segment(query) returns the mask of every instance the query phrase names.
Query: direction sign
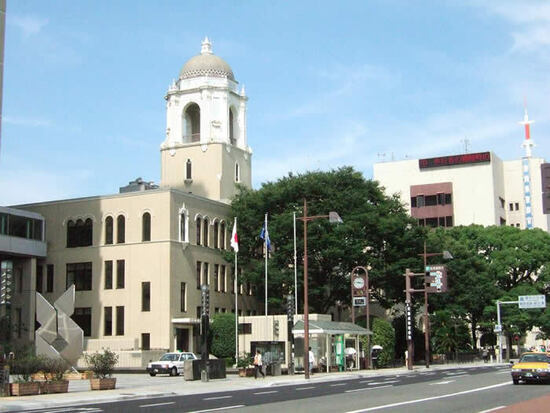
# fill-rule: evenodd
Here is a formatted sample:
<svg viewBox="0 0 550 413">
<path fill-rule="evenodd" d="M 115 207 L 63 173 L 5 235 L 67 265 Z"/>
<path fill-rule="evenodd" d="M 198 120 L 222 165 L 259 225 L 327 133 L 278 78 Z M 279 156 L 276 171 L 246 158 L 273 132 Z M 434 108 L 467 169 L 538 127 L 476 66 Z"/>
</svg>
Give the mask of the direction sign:
<svg viewBox="0 0 550 413">
<path fill-rule="evenodd" d="M 494 330 L 492 330 L 496 333 L 498 333 L 502 332 L 502 326 L 498 324 L 497 323 L 494 327 Z"/>
<path fill-rule="evenodd" d="M 446 292 L 447 288 L 447 280 L 446 267 L 443 265 L 431 265 L 425 267 L 426 277 L 425 276 L 426 289 L 428 293 L 437 293 Z"/>
<path fill-rule="evenodd" d="M 529 309 L 532 308 L 546 308 L 546 299 L 545 295 L 527 295 L 525 296 L 518 296 L 518 304 L 519 308 Z"/>
</svg>

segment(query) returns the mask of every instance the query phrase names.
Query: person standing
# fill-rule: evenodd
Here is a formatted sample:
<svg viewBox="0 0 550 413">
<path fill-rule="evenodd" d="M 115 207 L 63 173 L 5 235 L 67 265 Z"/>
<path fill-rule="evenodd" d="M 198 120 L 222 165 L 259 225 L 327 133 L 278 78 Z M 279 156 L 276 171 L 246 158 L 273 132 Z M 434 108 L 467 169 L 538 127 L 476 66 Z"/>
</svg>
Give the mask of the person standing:
<svg viewBox="0 0 550 413">
<path fill-rule="evenodd" d="M 265 375 L 262 368 L 263 366 L 262 360 L 262 356 L 260 350 L 257 350 L 254 358 L 255 378 L 256 380 L 258 377 L 258 371 L 261 373 L 263 378 L 265 378 Z"/>
<path fill-rule="evenodd" d="M 313 371 L 313 366 L 315 362 L 315 360 L 313 352 L 310 346 L 309 348 L 308 358 L 309 362 L 309 371 L 310 375 L 313 374 L 312 369 Z"/>
</svg>

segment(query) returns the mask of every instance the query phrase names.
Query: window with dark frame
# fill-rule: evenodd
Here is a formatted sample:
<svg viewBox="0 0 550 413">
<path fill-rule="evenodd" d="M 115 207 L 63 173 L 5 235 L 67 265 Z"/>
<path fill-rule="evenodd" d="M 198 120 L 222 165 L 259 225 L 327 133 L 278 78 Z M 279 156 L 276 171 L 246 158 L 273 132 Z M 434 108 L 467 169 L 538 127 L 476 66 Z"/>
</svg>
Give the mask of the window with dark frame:
<svg viewBox="0 0 550 413">
<path fill-rule="evenodd" d="M 105 275 L 104 285 L 104 289 L 112 289 L 113 287 L 113 261 L 109 260 L 105 261 L 104 265 Z"/>
<path fill-rule="evenodd" d="M 117 272 L 116 287 L 117 289 L 121 289 L 125 288 L 125 260 L 117 260 Z"/>
<path fill-rule="evenodd" d="M 203 284 L 208 285 L 209 285 L 209 263 L 205 263 L 207 262 L 203 263 Z"/>
<path fill-rule="evenodd" d="M 201 245 L 201 229 L 202 225 L 201 218 L 199 217 L 197 217 L 196 222 L 196 245 Z"/>
<path fill-rule="evenodd" d="M 206 248 L 207 247 L 209 246 L 209 222 L 208 218 L 204 218 L 203 223 L 203 244 Z"/>
<path fill-rule="evenodd" d="M 110 216 L 108 216 L 105 221 L 105 244 L 113 244 L 113 218 Z"/>
<path fill-rule="evenodd" d="M 69 220 L 67 224 L 67 248 L 81 247 L 86 246 L 91 246 L 93 241 L 93 222 L 91 218 L 87 218 L 86 220 L 79 219 L 75 221 Z"/>
<path fill-rule="evenodd" d="M 221 265 L 220 270 L 220 275 L 221 289 L 220 287 L 221 292 L 227 292 L 226 277 L 226 267 L 225 265 Z"/>
<path fill-rule="evenodd" d="M 117 243 L 125 243 L 125 219 L 124 215 L 119 215 L 117 218 Z"/>
<path fill-rule="evenodd" d="M 218 236 L 219 238 L 219 223 L 217 222 L 215 222 L 213 226 L 213 248 L 218 249 L 219 241 Z"/>
<path fill-rule="evenodd" d="M 144 312 L 148 312 L 150 311 L 151 291 L 151 283 L 149 282 L 142 282 L 142 311 Z"/>
<path fill-rule="evenodd" d="M 515 210 L 518 211 L 519 209 L 519 204 L 517 201 L 515 204 Z"/>
<path fill-rule="evenodd" d="M 150 213 L 146 212 L 145 212 L 142 217 L 142 242 L 146 242 L 151 240 L 151 217 Z"/>
<path fill-rule="evenodd" d="M 192 178 L 192 163 L 190 159 L 187 159 L 186 166 L 186 175 L 185 179 L 187 180 L 191 180 Z"/>
<path fill-rule="evenodd" d="M 41 293 L 43 292 L 43 265 L 41 264 L 37 264 L 36 269 L 36 292 Z"/>
<path fill-rule="evenodd" d="M 83 331 L 83 335 L 87 337 L 91 336 L 92 324 L 92 311 L 91 307 L 76 307 L 72 316 L 71 317 L 75 323 L 79 325 L 79 326 Z"/>
<path fill-rule="evenodd" d="M 116 335 L 120 336 L 125 334 L 124 333 L 124 306 L 117 306 L 116 309 Z"/>
<path fill-rule="evenodd" d="M 201 281 L 202 267 L 202 263 L 199 261 L 197 261 L 196 266 L 196 288 L 199 289 L 201 288 Z"/>
<path fill-rule="evenodd" d="M 219 232 L 220 230 L 220 248 L 221 250 L 225 250 L 226 246 L 226 234 L 225 223 L 223 222 L 221 222 Z"/>
<path fill-rule="evenodd" d="M 150 350 L 150 333 L 142 333 L 141 336 L 141 350 L 148 351 Z"/>
<path fill-rule="evenodd" d="M 416 201 L 417 207 L 424 207 L 425 205 L 425 200 L 424 195 L 419 195 L 416 197 Z"/>
<path fill-rule="evenodd" d="M 66 290 L 73 284 L 75 285 L 75 291 L 92 291 L 92 262 L 85 262 L 83 263 L 68 263 L 66 266 Z"/>
<path fill-rule="evenodd" d="M 110 307 L 104 307 L 104 336 L 112 336 L 112 318 L 113 314 L 112 311 L 112 307 L 108 306 Z"/>
<path fill-rule="evenodd" d="M 182 312 L 186 312 L 186 283 L 184 282 L 180 282 L 180 311 Z"/>
<path fill-rule="evenodd" d="M 47 266 L 46 293 L 50 293 L 54 291 L 54 265 L 52 264 L 48 264 Z"/>
<path fill-rule="evenodd" d="M 214 291 L 218 292 L 220 291 L 219 284 L 219 264 L 214 264 L 213 280 L 214 286 Z"/>
</svg>

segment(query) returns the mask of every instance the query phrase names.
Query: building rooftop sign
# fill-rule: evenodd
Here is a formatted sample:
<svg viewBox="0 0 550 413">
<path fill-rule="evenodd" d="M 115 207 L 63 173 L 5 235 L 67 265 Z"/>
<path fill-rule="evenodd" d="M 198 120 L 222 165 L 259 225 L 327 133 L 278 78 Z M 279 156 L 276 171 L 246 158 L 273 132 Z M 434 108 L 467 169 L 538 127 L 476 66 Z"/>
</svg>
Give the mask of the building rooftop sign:
<svg viewBox="0 0 550 413">
<path fill-rule="evenodd" d="M 423 159 L 419 159 L 419 168 L 422 169 L 453 166 L 457 165 L 472 164 L 490 162 L 491 160 L 490 152 L 482 152 L 480 153 L 470 153 L 458 155 L 438 157 L 432 158 Z"/>
</svg>

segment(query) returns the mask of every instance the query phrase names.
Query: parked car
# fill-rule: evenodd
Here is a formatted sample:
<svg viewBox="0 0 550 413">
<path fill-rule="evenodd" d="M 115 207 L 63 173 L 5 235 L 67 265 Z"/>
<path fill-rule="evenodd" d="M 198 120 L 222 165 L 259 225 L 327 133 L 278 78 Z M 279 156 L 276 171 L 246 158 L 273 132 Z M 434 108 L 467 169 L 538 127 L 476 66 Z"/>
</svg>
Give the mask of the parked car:
<svg viewBox="0 0 550 413">
<path fill-rule="evenodd" d="M 166 353 L 157 361 L 149 363 L 146 369 L 150 376 L 156 376 L 156 374 L 169 374 L 172 376 L 176 376 L 184 373 L 184 362 L 187 360 L 196 360 L 197 356 L 193 353 L 189 352 L 169 352 L 171 353 Z"/>
<path fill-rule="evenodd" d="M 518 363 L 514 364 L 511 372 L 513 384 L 519 384 L 519 381 L 532 382 L 550 382 L 550 353 L 534 352 L 528 352 L 521 355 Z"/>
</svg>

